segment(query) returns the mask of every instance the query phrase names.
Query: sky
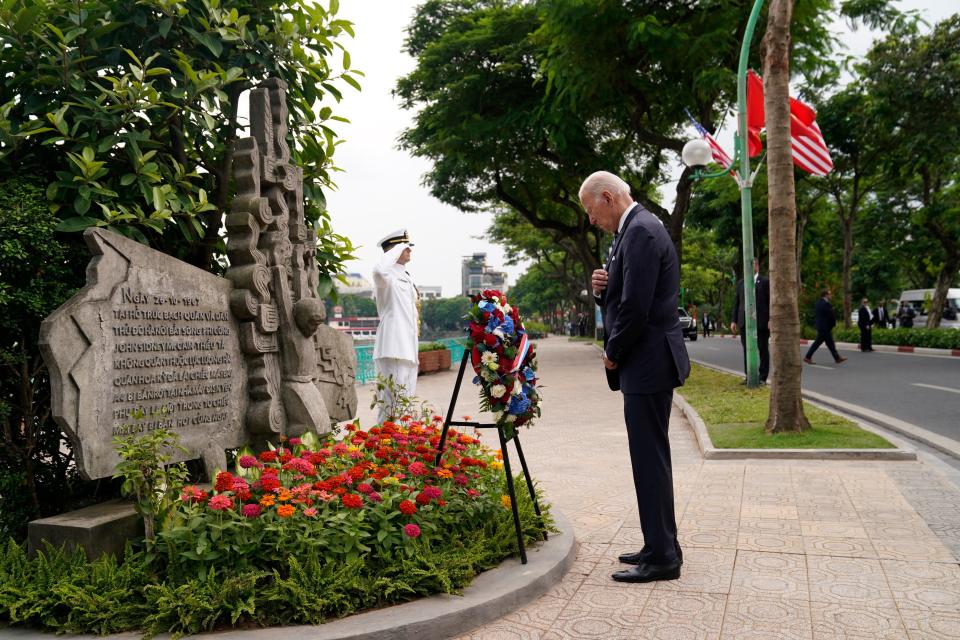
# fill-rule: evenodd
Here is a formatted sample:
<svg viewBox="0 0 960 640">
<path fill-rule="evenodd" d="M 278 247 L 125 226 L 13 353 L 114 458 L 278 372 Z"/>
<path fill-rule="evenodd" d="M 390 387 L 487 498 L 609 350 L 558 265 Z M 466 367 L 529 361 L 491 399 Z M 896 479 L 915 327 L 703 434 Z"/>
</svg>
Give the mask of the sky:
<svg viewBox="0 0 960 640">
<path fill-rule="evenodd" d="M 365 72 L 360 93 L 347 88 L 343 102 L 335 107 L 335 113 L 349 119 L 351 124 L 338 124 L 337 131 L 345 139 L 334 155 L 335 164 L 344 171 L 333 176 L 338 188 L 326 196 L 334 229 L 357 245 L 357 260 L 347 264 L 347 271 L 358 272 L 370 279 L 374 263 L 381 252 L 376 242 L 398 228 L 406 228 L 416 246 L 408 270 L 419 285 L 440 285 L 444 297 L 459 295 L 461 257 L 476 252 L 486 252 L 488 265 L 507 272 L 510 285 L 525 271 L 527 265 L 505 265 L 504 250 L 482 238 L 490 222 L 490 214 L 464 213 L 433 198 L 422 184 L 422 176 L 431 168 L 428 160 L 415 158 L 397 148 L 398 135 L 411 123 L 412 112 L 403 110 L 391 94 L 397 79 L 413 70 L 416 61 L 401 51 L 406 28 L 419 2 L 415 0 L 352 0 L 342 2 L 339 17 L 354 22 L 357 38 L 343 42 L 351 53 L 352 67 Z M 959 0 L 904 0 L 896 4 L 902 9 L 917 9 L 930 25 L 960 10 Z M 833 27 L 851 55 L 863 56 L 879 34 L 862 28 L 853 32 L 846 23 L 838 22 Z M 727 118 L 726 127 L 716 137 L 731 153 L 733 118 Z M 667 183 L 660 188 L 667 206 L 671 206 L 676 183 Z M 677 176 L 681 167 L 677 158 Z"/>
</svg>

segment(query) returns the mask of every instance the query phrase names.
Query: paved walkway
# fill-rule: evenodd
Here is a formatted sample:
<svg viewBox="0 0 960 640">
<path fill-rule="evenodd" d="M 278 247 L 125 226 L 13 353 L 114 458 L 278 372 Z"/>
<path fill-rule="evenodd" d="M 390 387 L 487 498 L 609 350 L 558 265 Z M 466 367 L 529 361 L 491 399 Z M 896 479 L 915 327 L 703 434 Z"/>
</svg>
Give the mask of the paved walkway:
<svg viewBox="0 0 960 640">
<path fill-rule="evenodd" d="M 575 566 L 550 593 L 501 620 L 475 630 L 457 640 L 523 639 L 530 640 L 644 638 L 671 639 L 805 639 L 933 640 L 960 637 L 960 490 L 925 462 L 848 462 L 702 461 L 687 422 L 674 411 L 671 424 L 677 516 L 685 560 L 681 580 L 644 585 L 614 584 L 609 575 L 620 567 L 617 554 L 639 549 L 643 544 L 630 472 L 620 395 L 608 392 L 594 347 L 555 336 L 539 343 L 544 402 L 542 420 L 520 436 L 532 471 L 552 503 L 571 519 L 580 548 Z M 420 377 L 417 395 L 446 411 L 456 371 Z M 465 384 L 456 415 L 478 416 L 476 387 Z M 361 419 L 370 424 L 369 386 L 361 392 Z"/>
</svg>

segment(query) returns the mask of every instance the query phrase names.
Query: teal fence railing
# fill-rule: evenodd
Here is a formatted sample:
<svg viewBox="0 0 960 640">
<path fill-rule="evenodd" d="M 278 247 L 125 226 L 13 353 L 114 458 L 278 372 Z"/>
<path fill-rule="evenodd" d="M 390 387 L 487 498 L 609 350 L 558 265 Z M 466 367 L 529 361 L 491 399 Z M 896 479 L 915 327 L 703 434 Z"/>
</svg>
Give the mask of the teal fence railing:
<svg viewBox="0 0 960 640">
<path fill-rule="evenodd" d="M 376 374 L 373 356 L 373 345 L 354 346 L 357 358 L 356 383 L 358 385 L 366 384 L 375 380 Z M 467 344 L 467 338 L 448 338 L 434 341 L 442 344 L 451 351 L 451 360 L 454 366 L 458 366 L 462 357 Z"/>
</svg>

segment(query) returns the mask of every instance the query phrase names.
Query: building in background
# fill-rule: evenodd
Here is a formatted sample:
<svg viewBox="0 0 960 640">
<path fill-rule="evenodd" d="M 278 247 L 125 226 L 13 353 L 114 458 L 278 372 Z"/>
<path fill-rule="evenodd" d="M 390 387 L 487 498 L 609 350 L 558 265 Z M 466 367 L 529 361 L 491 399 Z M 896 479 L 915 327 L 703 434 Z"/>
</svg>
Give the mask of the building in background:
<svg viewBox="0 0 960 640">
<path fill-rule="evenodd" d="M 475 295 L 486 289 L 492 289 L 504 291 L 506 287 L 506 272 L 497 271 L 486 264 L 486 253 L 480 252 L 464 257 L 462 264 L 462 295 Z"/>
<path fill-rule="evenodd" d="M 375 316 L 370 317 L 350 316 L 343 316 L 343 306 L 338 305 L 333 307 L 333 313 L 331 318 L 328 318 L 328 325 L 347 334 L 356 342 L 371 342 L 375 340 L 379 323 L 379 318 Z"/>
<path fill-rule="evenodd" d="M 337 282 L 336 284 L 338 293 L 344 295 L 354 295 L 359 297 L 373 299 L 373 284 L 360 273 L 350 273 L 346 275 L 347 284 Z"/>
<path fill-rule="evenodd" d="M 423 286 L 418 286 L 421 299 L 438 299 L 442 297 L 442 286 L 425 285 Z"/>
</svg>

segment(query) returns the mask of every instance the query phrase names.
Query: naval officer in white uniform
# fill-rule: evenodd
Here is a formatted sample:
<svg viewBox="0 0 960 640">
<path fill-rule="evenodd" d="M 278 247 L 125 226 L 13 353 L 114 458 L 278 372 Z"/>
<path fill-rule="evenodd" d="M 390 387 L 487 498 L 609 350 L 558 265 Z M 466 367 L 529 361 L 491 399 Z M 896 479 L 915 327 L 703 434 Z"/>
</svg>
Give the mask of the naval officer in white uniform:
<svg viewBox="0 0 960 640">
<path fill-rule="evenodd" d="M 373 272 L 375 300 L 380 320 L 373 355 L 378 376 L 392 377 L 396 385 L 404 388 L 406 395 L 411 396 L 415 394 L 419 363 L 418 352 L 419 317 L 418 309 L 419 293 L 405 265 L 410 261 L 412 244 L 405 228 L 386 235 L 379 243 L 384 252 Z M 387 418 L 389 409 L 393 403 L 389 395 L 384 395 L 378 419 L 380 423 Z"/>
</svg>

